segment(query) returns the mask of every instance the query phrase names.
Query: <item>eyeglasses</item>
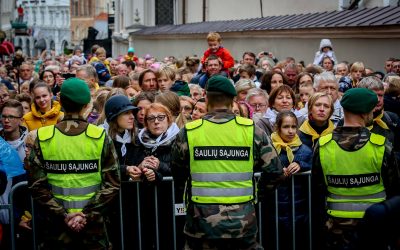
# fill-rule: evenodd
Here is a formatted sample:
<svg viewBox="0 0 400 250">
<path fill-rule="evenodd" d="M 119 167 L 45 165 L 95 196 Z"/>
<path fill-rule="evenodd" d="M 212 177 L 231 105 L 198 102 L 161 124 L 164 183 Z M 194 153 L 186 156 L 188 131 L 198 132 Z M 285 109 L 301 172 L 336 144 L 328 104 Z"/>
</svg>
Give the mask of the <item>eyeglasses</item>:
<svg viewBox="0 0 400 250">
<path fill-rule="evenodd" d="M 155 122 L 156 119 L 158 119 L 156 120 L 160 122 L 163 121 L 166 117 L 168 115 L 160 115 L 156 116 L 150 116 L 145 119 L 149 122 Z"/>
<path fill-rule="evenodd" d="M 8 119 L 10 121 L 14 121 L 15 119 L 19 119 L 22 117 L 12 116 L 13 115 L 5 116 L 7 115 L 2 115 L 1 118 L 1 120 L 5 120 Z"/>
<path fill-rule="evenodd" d="M 267 106 L 267 104 L 250 104 L 251 107 L 257 109 L 263 108 Z"/>
</svg>

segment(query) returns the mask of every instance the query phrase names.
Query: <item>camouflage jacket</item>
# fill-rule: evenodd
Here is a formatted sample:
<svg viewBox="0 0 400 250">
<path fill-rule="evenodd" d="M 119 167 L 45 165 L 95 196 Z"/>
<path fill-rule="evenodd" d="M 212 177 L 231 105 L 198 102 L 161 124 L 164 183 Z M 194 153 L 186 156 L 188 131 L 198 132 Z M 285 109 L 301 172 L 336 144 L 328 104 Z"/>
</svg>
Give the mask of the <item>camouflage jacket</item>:
<svg viewBox="0 0 400 250">
<path fill-rule="evenodd" d="M 215 239 L 220 238 L 240 238 L 248 236 L 254 236 L 257 232 L 257 224 L 253 202 L 238 204 L 225 205 L 217 204 L 201 204 L 191 202 L 190 195 L 190 181 L 188 181 L 187 196 L 188 205 L 185 229 L 185 233 L 191 237 Z M 282 172 L 282 167 L 275 149 L 272 145 L 271 141 L 264 131 L 255 126 L 254 135 L 254 171 L 262 171 L 262 176 L 259 182 L 259 191 L 273 190 L 283 177 Z M 186 129 L 182 128 L 176 139 L 172 147 L 172 173 L 177 184 L 184 185 L 184 181 L 190 179 L 190 159 Z M 234 114 L 226 110 L 218 110 L 214 112 L 207 114 L 203 119 L 211 121 L 215 123 L 224 123 L 235 118 Z"/>
<path fill-rule="evenodd" d="M 319 226 L 323 226 L 328 219 L 325 206 L 325 201 L 327 193 L 327 186 L 326 186 L 322 169 L 319 152 L 319 143 L 317 143 L 314 152 L 312 172 L 312 197 L 314 214 L 315 216 L 314 221 L 319 221 Z M 398 165 L 393 149 L 392 144 L 387 140 L 385 140 L 385 150 L 381 170 L 381 175 L 385 189 L 387 198 L 400 194 L 400 177 Z M 368 142 L 371 133 L 366 127 L 338 127 L 333 131 L 333 135 L 332 139 L 336 141 L 341 148 L 350 152 L 355 151 L 363 147 Z M 354 162 L 349 163 L 349 166 L 354 166 L 357 162 L 356 158 Z"/>
<path fill-rule="evenodd" d="M 96 194 L 82 212 L 86 215 L 89 220 L 99 218 L 108 206 L 118 194 L 120 185 L 119 167 L 117 155 L 111 139 L 107 135 L 103 147 L 101 163 L 102 182 L 100 190 Z M 49 187 L 46 170 L 43 167 L 43 160 L 41 151 L 39 145 L 38 139 L 36 138 L 28 159 L 29 168 L 28 184 L 33 198 L 45 207 L 47 207 L 51 214 L 57 216 L 63 216 L 67 213 L 66 209 L 55 200 Z M 88 124 L 82 117 L 76 117 L 66 116 L 63 121 L 57 124 L 56 127 L 62 132 L 67 135 L 76 135 L 81 133 L 87 128 Z M 79 149 L 70 149 L 74 151 Z"/>
</svg>

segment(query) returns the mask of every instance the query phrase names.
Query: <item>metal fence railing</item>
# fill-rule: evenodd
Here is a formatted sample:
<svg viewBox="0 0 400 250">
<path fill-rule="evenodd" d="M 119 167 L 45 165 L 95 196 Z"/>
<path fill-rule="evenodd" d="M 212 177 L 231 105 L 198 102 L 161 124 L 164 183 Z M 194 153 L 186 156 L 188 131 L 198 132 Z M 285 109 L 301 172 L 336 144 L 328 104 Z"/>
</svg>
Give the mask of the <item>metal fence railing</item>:
<svg viewBox="0 0 400 250">
<path fill-rule="evenodd" d="M 184 215 L 183 194 L 175 189 L 175 183 L 172 177 L 164 177 L 163 182 L 157 186 L 146 186 L 142 183 L 134 182 L 126 182 L 122 183 L 119 195 L 119 212 L 115 218 L 119 221 L 113 229 L 119 230 L 114 240 L 120 241 L 116 246 L 121 249 L 147 249 L 150 243 L 156 249 L 180 249 L 184 246 L 183 225 L 185 220 Z M 272 249 L 280 249 L 282 243 L 291 245 L 292 250 L 299 246 L 299 237 L 303 242 L 302 248 L 312 249 L 311 222 L 311 175 L 309 170 L 308 172 L 298 173 L 286 181 L 282 188 L 278 188 L 267 202 L 259 201 L 256 205 L 258 224 L 258 238 L 261 245 L 272 244 Z M 27 188 L 27 182 L 20 182 L 13 187 L 10 193 L 8 205 L 0 205 L 0 209 L 8 209 L 10 217 L 11 243 L 11 249 L 16 250 L 15 226 L 17 223 L 14 212 L 15 191 L 22 187 Z M 34 203 L 30 197 L 32 220 L 32 249 L 37 249 L 37 244 Z M 302 204 L 307 206 L 301 208 L 305 218 L 298 223 L 297 204 L 299 186 L 302 190 Z M 289 230 L 291 234 L 290 240 L 287 235 L 281 235 L 284 230 Z M 286 194 L 280 192 L 287 192 L 287 200 L 281 201 Z M 259 179 L 261 173 L 256 173 L 255 178 Z M 282 220 L 282 216 L 288 219 L 289 223 Z M 288 203 L 282 207 L 281 203 Z M 288 205 L 289 211 L 285 210 Z"/>
</svg>

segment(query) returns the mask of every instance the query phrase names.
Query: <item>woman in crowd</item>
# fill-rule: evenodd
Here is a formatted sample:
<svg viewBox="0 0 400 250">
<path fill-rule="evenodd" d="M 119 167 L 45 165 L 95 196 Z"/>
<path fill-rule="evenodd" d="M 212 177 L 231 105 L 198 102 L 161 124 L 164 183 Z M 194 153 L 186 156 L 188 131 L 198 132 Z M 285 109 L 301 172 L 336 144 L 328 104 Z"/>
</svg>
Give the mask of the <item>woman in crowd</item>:
<svg viewBox="0 0 400 250">
<path fill-rule="evenodd" d="M 121 75 L 120 76 L 116 76 L 114 80 L 113 79 L 112 87 L 115 88 L 120 88 L 125 89 L 130 85 L 130 81 L 129 77 Z"/>
<path fill-rule="evenodd" d="M 333 72 L 334 68 L 334 60 L 328 56 L 327 56 L 322 59 L 321 65 L 325 71 L 329 71 Z"/>
<path fill-rule="evenodd" d="M 167 107 L 159 103 L 151 103 L 145 110 L 144 128 L 139 133 L 137 143 L 140 149 L 138 153 L 135 157 L 136 167 L 133 167 L 128 170 L 133 181 L 134 180 L 139 180 L 144 177 L 149 181 L 162 180 L 162 176 L 170 176 L 170 151 L 171 143 L 174 141 L 175 137 L 180 130 L 174 121 L 172 114 Z"/>
<path fill-rule="evenodd" d="M 104 111 L 107 121 L 106 131 L 112 140 L 116 150 L 120 166 L 122 185 L 122 198 L 124 202 L 124 207 L 131 209 L 132 204 L 129 200 L 132 194 L 132 188 L 123 181 L 128 181 L 129 177 L 126 170 L 127 166 L 133 165 L 136 152 L 135 139 L 136 141 L 136 131 L 134 121 L 134 112 L 138 109 L 132 105 L 127 96 L 118 94 L 110 97 L 105 104 Z M 109 226 L 110 228 L 110 238 L 115 242 L 113 247 L 120 248 L 118 231 L 120 227 L 119 222 L 119 205 L 117 202 L 113 204 L 114 207 L 110 211 L 111 222 Z M 124 213 L 125 218 L 128 220 L 132 220 L 132 214 Z M 129 224 L 124 224 L 128 228 L 131 232 L 133 227 L 129 227 Z"/>
<path fill-rule="evenodd" d="M 277 200 L 278 204 L 279 242 L 280 249 L 291 249 L 292 244 L 291 240 L 293 231 L 292 224 L 292 217 L 291 202 L 294 198 L 295 212 L 296 238 L 296 249 L 306 249 L 307 235 L 305 228 L 307 228 L 308 217 L 307 210 L 308 206 L 307 197 L 307 179 L 297 175 L 293 181 L 289 178 L 278 187 L 278 196 Z M 295 173 L 307 171 L 311 169 L 312 161 L 312 152 L 310 148 L 302 143 L 297 133 L 298 124 L 296 116 L 292 111 L 282 111 L 277 116 L 274 131 L 271 135 L 272 142 L 277 151 L 281 162 L 284 167 L 283 169 L 285 177 L 292 177 Z M 275 228 L 275 214 L 273 213 L 275 206 L 274 202 L 275 198 L 271 196 L 266 209 L 272 213 L 267 213 L 269 224 Z M 275 237 L 272 233 L 270 239 L 266 242 L 274 242 Z M 292 198 L 292 183 L 294 192 Z"/>
<path fill-rule="evenodd" d="M 104 111 L 104 106 L 107 100 L 116 95 L 126 95 L 126 93 L 124 89 L 120 88 L 112 88 L 104 87 L 104 92 L 107 93 L 105 99 L 102 98 L 104 98 L 103 96 L 97 101 L 101 101 L 96 103 L 96 110 L 98 109 L 101 110 L 100 116 L 97 119 L 96 123 L 97 125 L 101 125 L 106 129 L 108 128 L 108 124 L 106 120 L 106 115 Z M 102 93 L 101 91 L 97 93 L 98 95 L 98 97 L 103 94 Z M 94 105 L 95 103 L 93 103 L 93 106 L 91 111 L 93 111 Z M 93 114 L 90 114 L 89 117 Z"/>
<path fill-rule="evenodd" d="M 172 115 L 172 117 L 173 121 L 177 124 L 179 128 L 182 128 L 188 121 L 187 116 L 181 113 L 181 106 L 180 97 L 175 93 L 171 91 L 167 91 L 157 95 L 155 98 L 155 103 L 160 103 L 168 108 Z"/>
<path fill-rule="evenodd" d="M 144 113 L 147 107 L 154 102 L 155 98 L 155 94 L 152 92 L 141 92 L 135 99 L 133 103 L 134 106 L 138 107 L 139 110 L 136 115 L 136 124 L 138 129 L 142 129 L 144 126 L 144 117 L 145 119 Z"/>
<path fill-rule="evenodd" d="M 192 113 L 192 117 L 191 115 L 192 120 L 195 120 L 200 119 L 206 115 L 207 113 L 207 107 L 205 102 L 205 98 L 201 98 L 195 103 L 193 112 Z"/>
<path fill-rule="evenodd" d="M 311 84 L 312 86 L 314 78 L 312 74 L 307 72 L 302 72 L 298 74 L 296 80 L 296 86 L 306 85 Z"/>
<path fill-rule="evenodd" d="M 236 101 L 243 101 L 245 100 L 249 90 L 255 88 L 256 88 L 256 86 L 254 82 L 252 80 L 248 79 L 239 79 L 235 84 L 235 89 L 237 93 L 237 96 L 235 97 Z"/>
<path fill-rule="evenodd" d="M 264 74 L 261 78 L 261 84 L 260 88 L 266 91 L 267 91 L 268 94 L 270 94 L 272 90 L 284 84 L 287 84 L 287 80 L 286 76 L 282 73 L 280 72 L 268 71 L 268 72 Z"/>
<path fill-rule="evenodd" d="M 170 187 L 171 183 L 161 182 L 164 176 L 171 176 L 171 171 L 170 167 L 171 159 L 171 147 L 179 130 L 178 126 L 174 122 L 171 112 L 163 105 L 159 103 L 152 103 L 145 109 L 145 127 L 139 132 L 137 142 L 138 148 L 136 154 L 132 157 L 133 165 L 127 167 L 127 171 L 132 181 L 142 181 L 143 183 L 140 187 L 140 194 L 142 202 L 141 217 L 146 219 L 146 223 L 141 224 L 142 230 L 142 234 L 147 235 L 147 239 L 143 244 L 143 249 L 155 249 L 156 240 L 155 239 L 155 229 L 154 202 L 154 193 L 157 189 L 158 195 L 158 204 L 162 204 L 163 209 L 158 209 L 158 222 L 160 226 L 160 241 L 166 243 L 159 247 L 162 249 L 170 249 L 172 248 L 168 243 L 173 234 L 170 228 L 171 224 L 170 219 L 172 215 L 172 210 L 167 208 L 172 207 L 172 199 L 170 191 Z M 155 189 L 154 184 L 160 187 Z"/>
<path fill-rule="evenodd" d="M 56 84 L 56 77 L 52 71 L 50 70 L 44 70 L 40 75 L 40 80 L 44 81 L 50 88 L 52 91 L 53 95 L 55 95 L 60 91 L 60 87 L 57 85 Z"/>
<path fill-rule="evenodd" d="M 198 84 L 194 84 L 190 83 L 192 84 L 188 84 L 190 91 L 191 98 L 196 101 L 203 97 L 203 90 Z"/>
<path fill-rule="evenodd" d="M 291 111 L 297 113 L 294 109 L 295 95 L 293 91 L 290 86 L 284 84 L 273 90 L 270 95 L 268 101 L 269 107 L 266 112 L 264 116 L 257 124 L 269 134 L 273 133 L 273 127 L 275 124 L 278 113 L 284 111 Z M 298 121 L 301 122 L 303 121 Z"/>
<path fill-rule="evenodd" d="M 188 119 L 190 119 L 191 114 L 193 110 L 195 102 L 191 97 L 185 96 L 179 96 L 180 104 L 181 113 Z"/>
<path fill-rule="evenodd" d="M 23 116 L 24 124 L 28 129 L 29 131 L 40 128 L 46 126 L 56 124 L 63 119 L 64 114 L 61 110 L 61 106 L 60 103 L 52 99 L 53 94 L 50 88 L 45 82 L 40 82 L 34 86 L 32 92 L 34 101 L 31 106 L 31 111 Z"/>
<path fill-rule="evenodd" d="M 124 95 L 115 95 L 108 99 L 106 103 L 104 108 L 107 121 L 108 125 L 106 131 L 113 141 L 118 157 L 122 170 L 126 165 L 130 165 L 132 164 L 126 161 L 132 158 L 128 156 L 133 153 L 133 148 L 135 140 L 135 136 L 136 132 L 134 121 L 134 113 L 138 108 L 132 105 L 128 98 Z M 127 176 L 122 174 L 122 177 Z"/>
<path fill-rule="evenodd" d="M 319 138 L 324 135 L 331 133 L 334 129 L 334 125 L 330 118 L 333 113 L 333 101 L 330 95 L 323 93 L 318 92 L 314 94 L 309 100 L 308 105 L 308 119 L 304 121 L 299 130 L 299 135 L 302 142 L 309 147 L 313 148 Z"/>
</svg>

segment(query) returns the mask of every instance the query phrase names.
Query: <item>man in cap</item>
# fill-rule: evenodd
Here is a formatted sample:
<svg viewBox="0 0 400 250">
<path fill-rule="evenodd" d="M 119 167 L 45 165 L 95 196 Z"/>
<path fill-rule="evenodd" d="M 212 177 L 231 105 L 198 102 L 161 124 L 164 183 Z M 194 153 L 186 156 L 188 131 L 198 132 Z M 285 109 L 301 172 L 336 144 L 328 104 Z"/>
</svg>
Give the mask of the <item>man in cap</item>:
<svg viewBox="0 0 400 250">
<path fill-rule="evenodd" d="M 255 126 L 252 120 L 236 116 L 231 110 L 233 99 L 237 94 L 230 80 L 223 76 L 217 75 L 209 79 L 206 88 L 206 102 L 209 113 L 201 119 L 189 123 L 180 131 L 172 148 L 172 172 L 177 184 L 187 181 L 186 195 L 187 213 L 184 231 L 187 237 L 185 249 L 262 249 L 256 241 L 257 225 L 254 206 L 256 194 L 253 179 L 253 172 L 261 169 L 262 175 L 258 189 L 263 191 L 272 190 L 282 177 L 282 166 L 269 138 L 262 130 Z"/>
<path fill-rule="evenodd" d="M 368 207 L 400 193 L 400 179 L 397 164 L 391 144 L 384 136 L 370 132 L 367 127 L 373 124 L 373 111 L 378 102 L 378 96 L 372 91 L 365 88 L 354 88 L 345 92 L 341 100 L 341 104 L 344 111 L 344 122 L 343 127 L 337 127 L 331 134 L 321 137 L 315 149 L 312 172 L 313 208 L 315 212 L 313 212 L 315 225 L 314 230 L 316 234 L 313 238 L 317 241 L 315 249 L 356 249 L 357 241 L 356 228 Z M 325 235 L 316 235 L 324 231 Z"/>
<path fill-rule="evenodd" d="M 70 78 L 61 86 L 60 101 L 66 114 L 63 120 L 59 124 L 40 128 L 37 132 L 37 138 L 29 156 L 29 185 L 34 199 L 38 202 L 45 213 L 44 222 L 40 224 L 43 230 L 39 230 L 39 235 L 43 234 L 44 238 L 42 243 L 45 249 L 106 249 L 110 247 L 105 231 L 103 216 L 118 194 L 120 183 L 118 160 L 112 141 L 102 128 L 87 123 L 82 114 L 90 101 L 90 92 L 86 82 L 77 78 Z"/>
</svg>

